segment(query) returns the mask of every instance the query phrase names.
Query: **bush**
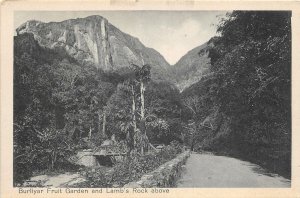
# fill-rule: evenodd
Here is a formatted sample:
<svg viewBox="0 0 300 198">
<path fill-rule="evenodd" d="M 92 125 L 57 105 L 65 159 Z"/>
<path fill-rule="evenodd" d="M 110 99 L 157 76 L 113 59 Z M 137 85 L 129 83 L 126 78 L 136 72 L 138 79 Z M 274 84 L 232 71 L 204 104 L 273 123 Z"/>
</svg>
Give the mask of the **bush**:
<svg viewBox="0 0 300 198">
<path fill-rule="evenodd" d="M 13 171 L 14 177 L 13 176 L 14 182 L 14 186 L 17 186 L 22 184 L 24 180 L 25 180 L 29 179 L 32 175 L 31 165 L 28 163 L 21 163 L 15 162 L 14 165 L 14 173 Z"/>
</svg>

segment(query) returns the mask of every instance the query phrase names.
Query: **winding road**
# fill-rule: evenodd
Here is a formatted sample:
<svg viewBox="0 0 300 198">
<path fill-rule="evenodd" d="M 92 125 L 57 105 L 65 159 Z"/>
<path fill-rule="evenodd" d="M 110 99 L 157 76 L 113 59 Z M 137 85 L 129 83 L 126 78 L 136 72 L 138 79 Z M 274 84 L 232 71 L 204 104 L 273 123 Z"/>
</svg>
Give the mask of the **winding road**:
<svg viewBox="0 0 300 198">
<path fill-rule="evenodd" d="M 263 169 L 256 165 L 251 163 L 233 158 L 222 156 L 217 156 L 209 154 L 200 154 L 192 153 L 187 162 L 181 177 L 177 183 L 177 187 L 181 188 L 194 187 L 204 187 L 202 188 L 221 187 L 228 188 L 232 187 L 239 188 L 255 187 L 268 188 L 272 187 L 277 188 L 286 188 L 290 187 L 290 180 L 284 178 L 280 176 L 273 174 L 267 174 Z"/>
</svg>

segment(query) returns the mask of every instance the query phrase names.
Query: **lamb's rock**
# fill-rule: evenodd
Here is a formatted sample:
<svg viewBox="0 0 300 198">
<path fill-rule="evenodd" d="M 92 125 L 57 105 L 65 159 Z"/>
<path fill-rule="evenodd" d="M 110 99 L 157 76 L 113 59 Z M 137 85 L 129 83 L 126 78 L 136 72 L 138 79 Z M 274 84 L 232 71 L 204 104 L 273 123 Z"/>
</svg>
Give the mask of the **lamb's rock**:
<svg viewBox="0 0 300 198">
<path fill-rule="evenodd" d="M 92 16 L 84 18 L 72 19 L 60 22 L 53 22 L 45 23 L 34 20 L 28 21 L 16 29 L 18 35 L 26 33 L 32 33 L 40 45 L 52 49 L 62 49 L 66 51 L 68 55 L 74 58 L 79 62 L 83 64 L 92 64 L 104 70 L 116 70 L 121 68 L 130 66 L 131 63 L 139 65 L 149 64 L 153 67 L 152 71 L 154 78 L 161 80 L 165 78 L 162 76 L 166 73 L 166 69 L 169 65 L 161 55 L 156 51 L 150 48 L 145 47 L 139 40 L 121 31 L 108 22 L 107 19 L 100 16 Z"/>
</svg>

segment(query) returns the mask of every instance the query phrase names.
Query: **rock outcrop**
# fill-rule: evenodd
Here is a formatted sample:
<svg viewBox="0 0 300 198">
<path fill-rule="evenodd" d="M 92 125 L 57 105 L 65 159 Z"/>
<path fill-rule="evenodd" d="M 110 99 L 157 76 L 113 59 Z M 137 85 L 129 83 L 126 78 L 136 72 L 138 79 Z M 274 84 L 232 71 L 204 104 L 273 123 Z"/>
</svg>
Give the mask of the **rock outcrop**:
<svg viewBox="0 0 300 198">
<path fill-rule="evenodd" d="M 156 80 L 163 80 L 166 73 L 166 70 L 169 65 L 163 57 L 158 52 L 153 49 L 145 47 L 139 40 L 121 31 L 110 23 L 104 18 L 100 16 L 90 16 L 85 18 L 72 19 L 60 22 L 53 22 L 45 23 L 34 20 L 28 21 L 20 26 L 16 31 L 18 35 L 26 33 L 31 33 L 41 46 L 59 51 L 63 50 L 67 52 L 68 55 L 74 58 L 81 64 L 91 64 L 105 71 L 117 70 L 121 68 L 127 67 L 132 63 L 139 65 L 146 64 L 151 64 L 153 76 Z"/>
</svg>

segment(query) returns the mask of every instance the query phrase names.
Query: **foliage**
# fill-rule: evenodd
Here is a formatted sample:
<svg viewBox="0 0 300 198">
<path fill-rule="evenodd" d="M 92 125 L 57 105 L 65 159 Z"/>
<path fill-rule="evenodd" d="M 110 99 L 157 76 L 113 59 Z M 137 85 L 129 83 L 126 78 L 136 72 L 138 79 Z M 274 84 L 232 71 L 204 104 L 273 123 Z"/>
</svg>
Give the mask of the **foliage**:
<svg viewBox="0 0 300 198">
<path fill-rule="evenodd" d="M 227 18 L 223 19 L 218 27 L 220 36 L 212 39 L 214 46 L 208 51 L 212 66 L 210 75 L 200 81 L 193 89 L 207 90 L 200 93 L 191 90 L 186 92 L 187 97 L 190 93 L 199 99 L 200 110 L 196 118 L 201 122 L 210 122 L 212 126 L 209 134 L 202 138 L 202 144 L 205 148 L 221 152 L 225 151 L 263 165 L 289 177 L 290 173 L 291 100 L 291 16 L 289 12 L 271 11 L 273 12 L 253 11 L 235 11 L 228 14 Z"/>
<path fill-rule="evenodd" d="M 40 47 L 31 34 L 26 34 L 15 37 L 14 60 L 14 164 L 15 182 L 19 183 L 28 178 L 33 172 L 37 171 L 52 170 L 67 162 L 68 156 L 74 154 L 76 149 L 82 147 L 84 142 L 82 138 L 87 137 L 90 131 L 98 134 L 101 123 L 101 115 L 103 107 L 115 88 L 112 82 L 101 82 L 101 73 L 94 68 L 89 66 L 83 67 L 79 65 L 70 58 L 66 56 L 62 56 L 58 53 Z M 28 168 L 23 171 L 21 167 Z"/>
<path fill-rule="evenodd" d="M 147 133 L 151 142 L 169 144 L 171 141 L 176 140 L 181 141 L 181 134 L 182 130 L 181 119 L 181 113 L 182 105 L 180 99 L 180 95 L 179 91 L 175 86 L 170 84 L 166 82 L 150 82 L 147 87 L 147 91 L 145 94 L 145 100 L 147 113 L 146 118 L 147 129 Z"/>
<path fill-rule="evenodd" d="M 22 34 L 15 37 L 14 46 L 14 170 L 15 184 L 26 180 L 35 172 L 54 171 L 68 162 L 68 158 L 75 153 L 78 149 L 93 148 L 101 145 L 104 140 L 115 135 L 118 142 L 126 140 L 126 149 L 133 150 L 134 142 L 138 140 L 135 136 L 145 137 L 149 134 L 152 141 L 168 143 L 179 137 L 175 134 L 181 129 L 178 123 L 179 116 L 178 93 L 169 84 L 157 84 L 151 81 L 150 66 L 145 64 L 142 68 L 126 68 L 114 71 L 104 72 L 91 65 L 84 65 L 75 61 L 64 52 L 41 47 L 31 34 Z M 143 119 L 146 130 L 143 134 L 139 131 L 133 134 L 132 101 L 133 96 L 136 103 L 136 119 L 139 129 Z M 146 101 L 142 102 L 140 86 L 143 82 L 143 95 Z M 143 108 L 144 117 L 142 119 L 142 103 L 144 103 Z M 165 104 L 169 108 L 162 108 Z M 156 100 L 161 102 L 156 104 Z"/>
</svg>

